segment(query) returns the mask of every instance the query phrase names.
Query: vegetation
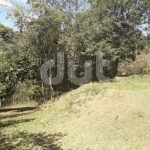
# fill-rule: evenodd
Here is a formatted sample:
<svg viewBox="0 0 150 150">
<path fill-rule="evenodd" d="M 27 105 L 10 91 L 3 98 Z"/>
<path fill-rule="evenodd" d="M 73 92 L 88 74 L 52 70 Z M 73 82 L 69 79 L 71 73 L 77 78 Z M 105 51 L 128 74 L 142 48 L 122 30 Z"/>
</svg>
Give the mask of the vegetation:
<svg viewBox="0 0 150 150">
<path fill-rule="evenodd" d="M 89 150 L 150 150 L 150 119 L 150 91 L 150 61 L 149 57 L 150 47 L 150 0 L 47 0 L 27 0 L 28 7 L 21 6 L 13 2 L 8 7 L 0 2 L 0 6 L 7 11 L 7 18 L 11 18 L 15 27 L 11 29 L 0 23 L 0 150 L 26 150 L 80 150 L 84 149 Z"/>
<path fill-rule="evenodd" d="M 150 130 L 149 122 L 150 112 L 150 99 L 149 101 L 150 93 L 149 94 L 150 86 L 150 76 L 145 74 L 144 78 L 137 76 L 131 76 L 127 78 L 122 78 L 110 83 L 92 83 L 82 86 L 79 88 L 63 95 L 53 103 L 48 102 L 40 107 L 41 110 L 33 113 L 29 111 L 24 114 L 1 113 L 0 128 L 0 149 L 25 149 L 56 150 L 62 150 L 76 149 L 83 150 L 87 148 L 94 150 L 99 150 L 103 149 L 110 150 L 118 149 L 121 150 L 129 149 L 134 150 L 149 150 L 150 148 L 149 142 Z"/>
<path fill-rule="evenodd" d="M 122 75 L 126 76 L 133 75 L 140 75 L 149 74 L 150 72 L 150 66 L 149 57 L 150 55 L 148 54 L 142 54 L 137 56 L 135 61 L 130 60 L 132 59 L 127 59 L 121 62 L 120 63 L 118 69 L 118 75 Z"/>
<path fill-rule="evenodd" d="M 76 61 L 74 68 L 78 77 L 83 77 L 84 73 L 84 65 L 85 61 L 92 60 L 93 75 L 91 81 L 97 81 L 96 74 L 96 54 L 103 54 L 103 58 L 110 61 L 110 68 L 104 68 L 104 75 L 113 79 L 118 73 L 119 62 L 128 58 L 130 58 L 134 61 L 138 52 L 142 51 L 145 53 L 149 51 L 149 34 L 148 30 L 149 28 L 150 12 L 149 7 L 150 3 L 149 0 L 129 0 L 125 1 L 121 0 L 112 0 L 111 2 L 107 0 L 91 0 L 87 1 L 81 0 L 51 1 L 30 1 L 26 2 L 31 6 L 28 9 L 12 2 L 13 7 L 9 8 L 4 7 L 8 12 L 8 18 L 11 17 L 13 19 L 15 27 L 17 27 L 18 31 L 14 31 L 0 24 L 0 35 L 1 49 L 0 57 L 1 61 L 0 72 L 0 98 L 2 101 L 2 105 L 7 105 L 24 101 L 36 101 L 41 104 L 45 101 L 50 100 L 52 96 L 54 97 L 54 91 L 67 92 L 65 91 L 79 87 L 69 81 L 68 72 L 68 60 Z M 65 74 L 63 80 L 60 84 L 52 86 L 51 83 L 52 77 L 55 77 L 57 73 L 57 64 L 55 64 L 56 67 L 48 71 L 50 85 L 45 84 L 41 79 L 41 73 L 40 75 L 41 66 L 47 61 L 56 58 L 58 52 L 64 52 L 64 58 Z M 140 29 L 142 25 L 148 25 L 145 36 Z M 142 73 L 146 73 L 142 71 L 136 71 L 136 73 Z M 127 73 L 131 75 L 135 73 Z"/>
</svg>

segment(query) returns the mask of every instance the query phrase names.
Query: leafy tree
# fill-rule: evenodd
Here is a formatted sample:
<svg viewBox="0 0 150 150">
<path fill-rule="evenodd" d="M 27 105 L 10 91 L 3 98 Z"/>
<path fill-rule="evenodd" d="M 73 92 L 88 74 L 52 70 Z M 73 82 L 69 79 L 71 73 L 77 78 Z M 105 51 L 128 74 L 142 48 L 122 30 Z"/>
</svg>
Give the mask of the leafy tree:
<svg viewBox="0 0 150 150">
<path fill-rule="evenodd" d="M 146 24 L 150 25 L 150 0 L 111 0 L 113 1 L 105 0 L 91 0 L 87 1 L 83 0 L 47 0 L 49 1 L 41 0 L 27 0 L 31 7 L 27 9 L 14 3 L 12 8 L 8 9 L 8 17 L 12 18 L 15 26 L 18 30 L 18 32 L 14 32 L 10 29 L 1 24 L 0 25 L 0 45 L 1 43 L 0 52 L 1 50 L 0 59 L 1 63 L 0 70 L 0 97 L 3 98 L 16 94 L 17 99 L 22 98 L 22 93 L 18 92 L 21 86 L 23 90 L 28 89 L 24 94 L 31 99 L 42 97 L 46 100 L 50 98 L 53 87 L 46 85 L 41 81 L 40 70 L 41 66 L 45 61 L 56 58 L 58 52 L 65 52 L 65 74 L 64 81 L 60 84 L 54 87 L 54 89 L 61 90 L 68 89 L 73 86 L 68 80 L 67 72 L 68 73 L 67 59 L 71 59 L 76 61 L 75 67 L 77 76 L 81 77 L 84 73 L 84 62 L 87 60 L 93 60 L 93 80 L 95 80 L 96 72 L 96 53 L 103 54 L 104 58 L 111 61 L 111 68 L 107 69 L 104 68 L 105 74 L 111 77 L 116 77 L 119 61 L 129 55 L 134 60 L 136 56 L 136 52 L 144 49 L 145 45 L 149 46 L 149 36 L 145 37 L 139 27 Z M 48 71 L 51 79 L 51 77 L 55 76 L 57 72 L 55 67 L 52 72 Z"/>
<path fill-rule="evenodd" d="M 150 2 L 147 0 L 130 0 L 126 1 L 120 0 L 112 0 L 111 2 L 107 0 L 103 1 L 91 1 L 94 2 L 91 9 L 85 13 L 81 19 L 82 24 L 80 27 L 82 31 L 81 35 L 84 40 L 85 47 L 87 55 L 94 55 L 98 52 L 99 53 L 103 53 L 106 59 L 107 59 L 111 60 L 114 65 L 112 72 L 114 76 L 115 75 L 117 74 L 117 70 L 119 59 L 122 55 L 128 55 L 132 54 L 135 55 L 135 51 L 138 50 L 143 50 L 144 48 L 142 44 L 141 32 L 138 27 L 149 20 L 150 15 L 149 4 Z"/>
<path fill-rule="evenodd" d="M 12 63 L 10 59 L 11 58 L 11 54 L 9 53 L 11 53 L 12 43 L 14 43 L 13 40 L 13 31 L 9 28 L 5 26 L 2 24 L 0 24 L 0 45 L 1 43 L 0 50 L 0 63 L 1 61 L 0 68 L 0 98 L 1 98 L 6 95 L 9 94 L 11 94 L 11 90 L 12 92 L 14 88 L 12 87 L 14 86 L 13 81 L 11 84 L 10 80 L 13 80 L 14 77 L 13 76 L 11 72 L 12 72 L 12 68 L 11 65 Z M 8 72 L 6 71 L 9 70 Z"/>
</svg>

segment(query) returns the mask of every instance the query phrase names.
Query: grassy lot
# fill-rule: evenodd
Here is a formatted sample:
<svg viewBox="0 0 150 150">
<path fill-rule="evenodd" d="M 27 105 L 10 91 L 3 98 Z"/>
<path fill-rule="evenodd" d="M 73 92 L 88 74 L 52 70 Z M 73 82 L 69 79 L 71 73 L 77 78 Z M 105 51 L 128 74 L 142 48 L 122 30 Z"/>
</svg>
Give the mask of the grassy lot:
<svg viewBox="0 0 150 150">
<path fill-rule="evenodd" d="M 53 103 L 48 103 L 43 105 L 42 110 L 22 115 L 17 117 L 5 118 L 1 116 L 0 125 L 0 150 L 71 150 L 83 150 L 87 149 L 96 150 L 150 150 L 150 76 L 144 76 L 143 78 L 139 76 L 132 76 L 132 77 L 120 79 L 114 82 L 106 83 L 90 83 L 81 87 L 78 89 L 67 93 L 63 95 Z"/>
</svg>

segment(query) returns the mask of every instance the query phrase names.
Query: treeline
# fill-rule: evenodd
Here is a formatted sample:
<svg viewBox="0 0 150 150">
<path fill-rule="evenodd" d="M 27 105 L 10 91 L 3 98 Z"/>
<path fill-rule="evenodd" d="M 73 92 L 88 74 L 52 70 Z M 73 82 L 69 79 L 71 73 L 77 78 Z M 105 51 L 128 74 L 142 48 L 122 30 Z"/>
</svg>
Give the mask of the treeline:
<svg viewBox="0 0 150 150">
<path fill-rule="evenodd" d="M 85 61 L 92 61 L 92 81 L 96 81 L 96 54 L 103 54 L 103 58 L 110 61 L 110 68 L 104 68 L 104 74 L 108 77 L 113 78 L 117 75 L 119 62 L 126 58 L 130 58 L 134 61 L 136 58 L 137 53 L 145 50 L 148 52 L 150 48 L 149 41 L 150 40 L 149 35 L 150 8 L 150 0 L 91 0 L 87 1 L 83 0 L 47 0 L 49 1 L 27 0 L 30 8 L 26 8 L 22 6 L 12 3 L 13 7 L 9 8 L 4 7 L 7 11 L 9 16 L 14 22 L 15 27 L 18 31 L 14 31 L 5 26 L 0 23 L 0 59 L 1 63 L 0 68 L 0 98 L 3 104 L 6 105 L 13 103 L 20 103 L 26 101 L 35 100 L 41 103 L 46 100 L 48 100 L 53 96 L 55 91 L 65 92 L 73 88 L 77 88 L 79 86 L 72 83 L 68 80 L 68 60 L 72 60 L 76 62 L 74 68 L 78 77 L 84 77 L 84 65 Z M 45 84 L 41 79 L 41 72 L 40 74 L 41 67 L 45 62 L 52 59 L 56 60 L 58 51 L 64 53 L 64 67 L 65 72 L 63 80 L 60 84 L 54 86 Z M 51 78 L 56 76 L 57 72 L 57 63 L 55 66 L 48 74 Z M 146 34 L 141 33 L 143 29 Z"/>
</svg>

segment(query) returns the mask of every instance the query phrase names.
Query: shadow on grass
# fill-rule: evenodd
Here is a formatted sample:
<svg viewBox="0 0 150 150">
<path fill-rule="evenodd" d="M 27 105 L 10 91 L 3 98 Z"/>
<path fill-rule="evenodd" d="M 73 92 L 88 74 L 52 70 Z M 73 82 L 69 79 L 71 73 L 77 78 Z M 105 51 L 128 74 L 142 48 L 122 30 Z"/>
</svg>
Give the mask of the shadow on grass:
<svg viewBox="0 0 150 150">
<path fill-rule="evenodd" d="M 45 134 L 47 133 L 32 134 L 24 132 L 19 132 L 19 133 L 11 135 L 0 135 L 0 150 L 33 150 L 64 150 L 61 147 L 61 143 L 59 143 L 59 141 L 64 135 L 60 134 L 62 133 L 54 134 Z"/>
<path fill-rule="evenodd" d="M 0 108 L 0 112 L 4 112 L 13 111 L 21 112 L 26 111 L 34 110 L 38 107 L 21 107 L 19 108 Z"/>
<path fill-rule="evenodd" d="M 7 113 L 3 113 L 3 115 L 0 115 L 0 119 L 10 118 L 14 118 L 20 116 L 24 115 L 22 116 L 28 115 L 32 113 L 34 113 L 34 111 L 28 111 L 26 112 L 20 112 L 22 113 L 15 112 Z"/>
<path fill-rule="evenodd" d="M 12 120 L 4 121 L 0 121 L 0 129 L 6 127 L 15 125 L 19 123 L 23 123 L 32 121 L 35 119 L 21 119 L 19 120 Z"/>
</svg>

